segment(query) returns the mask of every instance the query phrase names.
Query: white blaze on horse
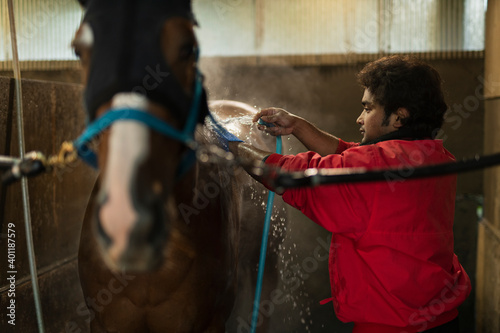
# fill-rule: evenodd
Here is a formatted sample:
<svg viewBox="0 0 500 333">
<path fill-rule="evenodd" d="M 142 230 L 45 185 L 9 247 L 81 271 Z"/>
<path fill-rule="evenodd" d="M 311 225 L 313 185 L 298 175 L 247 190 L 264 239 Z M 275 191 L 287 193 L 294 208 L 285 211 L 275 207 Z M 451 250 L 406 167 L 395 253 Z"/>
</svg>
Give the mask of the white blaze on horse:
<svg viewBox="0 0 500 333">
<path fill-rule="evenodd" d="M 237 275 L 254 284 L 264 212 L 261 206 L 263 188 L 240 169 L 221 164 L 200 163 L 193 159 L 193 139 L 199 146 L 218 141 L 205 123 L 208 107 L 197 66 L 198 46 L 193 29 L 195 23 L 189 0 L 81 0 L 86 12 L 82 25 L 75 36 L 73 44 L 75 51 L 80 57 L 86 80 L 84 97 L 88 118 L 94 129 L 95 155 L 89 150 L 81 153 L 100 169 L 100 175 L 90 199 L 82 230 L 79 257 L 80 280 L 90 313 L 89 318 L 91 332 L 223 332 L 236 299 L 238 312 L 234 310 L 227 330 L 234 330 L 241 319 L 247 320 L 252 307 L 253 288 L 242 293 L 237 282 Z M 236 102 L 213 102 L 211 107 L 217 118 L 230 123 L 231 131 L 262 149 L 273 150 L 274 140 L 253 129 L 250 120 L 257 110 L 245 104 Z M 270 251 L 263 297 L 275 288 L 277 282 L 276 253 Z"/>
</svg>

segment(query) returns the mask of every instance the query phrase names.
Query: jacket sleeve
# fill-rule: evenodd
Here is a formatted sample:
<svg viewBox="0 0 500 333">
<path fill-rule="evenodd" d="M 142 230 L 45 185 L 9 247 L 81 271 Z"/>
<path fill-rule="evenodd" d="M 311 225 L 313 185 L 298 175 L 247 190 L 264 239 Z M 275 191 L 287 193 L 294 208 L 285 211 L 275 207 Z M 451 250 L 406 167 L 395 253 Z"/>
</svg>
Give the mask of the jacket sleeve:
<svg viewBox="0 0 500 333">
<path fill-rule="evenodd" d="M 373 201 L 373 183 L 363 183 L 361 184 L 348 184 L 326 185 L 310 188 L 287 189 L 283 194 L 283 200 L 300 211 L 316 223 L 331 232 L 342 233 L 356 233 L 365 231 Z M 318 154 L 313 152 L 302 153 L 297 155 L 285 155 L 273 154 L 266 160 L 266 164 L 278 166 L 284 171 L 301 171 L 311 168 L 335 168 L 358 167 L 367 167 L 371 162 L 370 154 L 364 148 L 362 153 L 356 149 L 351 149 L 343 154 L 333 154 L 322 157 Z"/>
</svg>

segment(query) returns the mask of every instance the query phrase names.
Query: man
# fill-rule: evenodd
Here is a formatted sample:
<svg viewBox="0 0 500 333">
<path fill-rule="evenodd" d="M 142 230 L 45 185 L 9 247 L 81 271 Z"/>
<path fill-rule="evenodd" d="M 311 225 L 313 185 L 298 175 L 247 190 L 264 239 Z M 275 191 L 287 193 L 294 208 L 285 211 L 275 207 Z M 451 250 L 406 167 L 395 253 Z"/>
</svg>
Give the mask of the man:
<svg viewBox="0 0 500 333">
<path fill-rule="evenodd" d="M 278 166 L 284 171 L 296 171 L 311 168 L 339 168 L 396 169 L 387 173 L 387 181 L 321 186 L 313 188 L 288 189 L 282 193 L 284 201 L 298 209 L 312 220 L 333 233 L 329 261 L 332 300 L 337 317 L 344 322 L 355 322 L 353 333 L 458 332 L 457 307 L 467 298 L 471 289 L 470 280 L 453 252 L 453 227 L 456 175 L 412 180 L 403 178 L 419 166 L 454 161 L 454 157 L 443 147 L 442 141 L 434 139 L 443 122 L 443 117 L 447 107 L 444 101 L 439 74 L 430 66 L 412 58 L 397 56 L 390 56 L 368 64 L 358 75 L 359 84 L 365 89 L 362 100 L 363 110 L 357 120 L 362 136 L 361 144 L 346 142 L 319 129 L 304 119 L 277 108 L 264 109 L 257 114 L 254 121 L 260 118 L 276 127 L 260 126 L 258 128 L 274 135 L 294 134 L 310 151 L 296 155 L 281 155 L 259 150 L 245 143 L 231 140 L 229 132 L 229 149 L 236 155 L 249 161 L 262 161 L 269 166 Z"/>
</svg>

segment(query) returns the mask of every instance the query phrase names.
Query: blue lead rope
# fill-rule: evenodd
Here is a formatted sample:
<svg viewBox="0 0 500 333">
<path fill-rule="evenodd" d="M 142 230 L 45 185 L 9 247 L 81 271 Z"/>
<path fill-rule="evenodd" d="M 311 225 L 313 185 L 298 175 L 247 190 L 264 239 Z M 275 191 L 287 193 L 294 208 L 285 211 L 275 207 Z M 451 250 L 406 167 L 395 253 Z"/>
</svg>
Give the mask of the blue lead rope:
<svg viewBox="0 0 500 333">
<path fill-rule="evenodd" d="M 262 286 L 264 271 L 267 249 L 268 240 L 270 225 L 271 218 L 275 193 L 271 191 L 269 191 L 263 231 L 259 261 L 257 282 L 256 287 L 252 316 L 251 325 L 251 333 L 255 333 L 258 319 L 259 311 L 259 307 L 262 289 Z M 282 153 L 282 140 L 281 136 L 276 136 L 276 153 Z M 268 126 L 275 126 L 260 120 L 259 119 L 259 123 Z"/>
<path fill-rule="evenodd" d="M 190 127 L 188 131 L 180 131 L 172 127 L 168 124 L 155 116 L 141 110 L 125 108 L 112 110 L 106 113 L 88 127 L 84 133 L 74 142 L 74 145 L 77 149 L 80 157 L 89 164 L 95 168 L 97 168 L 97 159 L 95 153 L 88 148 L 87 144 L 100 133 L 117 121 L 136 121 L 144 124 L 154 130 L 164 135 L 175 139 L 186 144 L 193 141 L 191 129 Z"/>
</svg>

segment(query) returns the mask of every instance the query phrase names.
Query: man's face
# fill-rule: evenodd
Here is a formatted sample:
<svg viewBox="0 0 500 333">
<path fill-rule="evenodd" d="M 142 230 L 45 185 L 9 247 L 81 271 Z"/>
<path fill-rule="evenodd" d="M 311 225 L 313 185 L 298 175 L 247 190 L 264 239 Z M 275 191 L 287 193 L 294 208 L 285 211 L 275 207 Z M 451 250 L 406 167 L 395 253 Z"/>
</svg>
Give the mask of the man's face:
<svg viewBox="0 0 500 333">
<path fill-rule="evenodd" d="M 360 125 L 360 131 L 363 136 L 361 143 L 365 143 L 371 141 L 381 136 L 394 131 L 398 129 L 395 125 L 397 121 L 397 115 L 393 113 L 385 123 L 384 120 L 385 114 L 384 109 L 381 105 L 374 101 L 374 97 L 368 89 L 365 89 L 362 100 L 363 110 L 356 122 Z"/>
</svg>

